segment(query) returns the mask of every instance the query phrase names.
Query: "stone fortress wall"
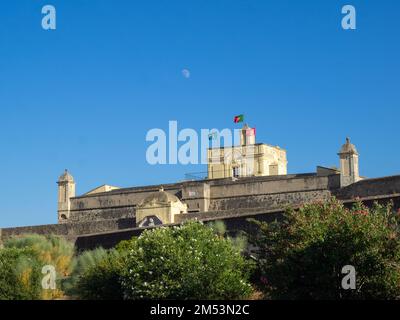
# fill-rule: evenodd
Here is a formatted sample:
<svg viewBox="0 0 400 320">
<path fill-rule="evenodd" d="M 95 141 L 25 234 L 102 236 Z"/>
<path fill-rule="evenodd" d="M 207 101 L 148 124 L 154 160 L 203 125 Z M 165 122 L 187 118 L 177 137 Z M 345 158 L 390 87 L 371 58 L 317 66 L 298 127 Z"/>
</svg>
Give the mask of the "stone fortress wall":
<svg viewBox="0 0 400 320">
<path fill-rule="evenodd" d="M 204 184 L 210 185 L 210 192 L 209 207 L 207 211 L 200 210 L 183 216 L 178 222 L 193 218 L 201 220 L 224 218 L 228 219 L 256 215 L 266 215 L 280 212 L 287 206 L 297 206 L 310 201 L 324 200 L 333 195 L 344 202 L 354 200 L 358 197 L 366 201 L 393 200 L 395 204 L 396 209 L 400 209 L 400 176 L 363 180 L 344 188 L 339 188 L 340 175 L 320 176 L 313 174 L 271 177 L 261 177 L 247 178 L 234 182 L 230 179 L 177 183 L 177 184 L 164 185 L 165 190 L 176 195 L 181 199 L 189 191 L 197 188 L 201 190 Z M 107 233 L 136 228 L 135 213 L 137 204 L 151 193 L 157 192 L 159 186 L 151 186 L 116 190 L 106 193 L 72 198 L 71 220 L 64 223 L 49 225 L 12 228 L 3 228 L 0 235 L 3 240 L 15 235 L 31 233 L 61 235 L 73 241 L 83 235 Z M 194 199 L 186 199 L 187 202 L 204 202 L 203 198 L 192 197 Z"/>
<path fill-rule="evenodd" d="M 189 211 L 195 212 L 228 210 L 238 208 L 245 208 L 264 207 L 268 209 L 320 199 L 330 195 L 330 191 L 339 188 L 340 179 L 338 175 L 326 176 L 318 176 L 314 174 L 284 176 L 243 178 L 237 181 L 230 179 L 201 181 L 164 185 L 164 190 L 176 196 L 189 205 Z M 71 209 L 69 221 L 89 221 L 105 219 L 128 218 L 134 218 L 137 205 L 150 194 L 158 191 L 161 186 L 151 186 L 116 190 L 100 194 L 77 197 L 71 199 Z M 207 195 L 200 193 L 204 188 L 204 184 L 208 186 L 209 191 Z"/>
<path fill-rule="evenodd" d="M 275 209 L 291 205 L 298 205 L 305 202 L 325 199 L 331 195 L 331 191 L 336 190 L 339 186 L 340 177 L 336 175 L 328 176 L 318 176 L 314 174 L 303 174 L 271 177 L 253 177 L 240 179 L 236 181 L 229 179 L 194 181 L 164 185 L 164 189 L 168 192 L 175 195 L 185 203 L 189 203 L 189 209 L 195 209 L 188 216 L 204 212 L 211 212 L 215 215 L 223 215 L 227 212 L 243 209 L 262 208 L 266 210 Z M 114 231 L 136 227 L 135 214 L 137 205 L 149 195 L 157 192 L 160 186 L 141 187 L 113 190 L 108 192 L 87 195 L 71 198 L 71 209 L 69 219 L 62 223 L 52 225 L 34 226 L 2 229 L 2 236 L 3 240 L 11 236 L 28 233 L 53 234 L 74 238 L 78 235 Z"/>
<path fill-rule="evenodd" d="M 358 169 L 358 152 L 348 138 L 338 154 L 340 158 L 341 170 L 318 167 L 316 173 L 254 176 L 248 177 L 244 176 L 238 177 L 233 175 L 227 178 L 180 182 L 172 184 L 118 189 L 107 185 L 101 186 L 81 196 L 75 196 L 75 181 L 67 171 L 59 178 L 58 212 L 59 224 L 0 229 L 0 242 L 12 236 L 30 233 L 60 235 L 78 243 L 89 243 L 88 247 L 114 243 L 116 240 L 142 232 L 139 226 L 153 227 L 144 220 L 155 221 L 160 217 L 160 211 L 165 212 L 165 216 L 171 217 L 171 221 L 160 221 L 165 224 L 178 223 L 191 219 L 209 221 L 222 219 L 232 228 L 248 228 L 247 217 L 254 217 L 261 220 L 268 220 L 280 216 L 287 206 L 297 207 L 307 202 L 322 201 L 334 196 L 349 205 L 359 198 L 370 206 L 375 201 L 386 202 L 393 201 L 396 210 L 400 209 L 400 176 L 396 176 L 373 179 L 366 179 L 359 176 Z M 138 222 L 136 212 L 142 214 L 149 211 L 149 216 Z M 185 210 L 176 212 L 177 207 Z"/>
<path fill-rule="evenodd" d="M 89 221 L 74 223 L 54 224 L 31 226 L 0 229 L 0 242 L 5 240 L 13 236 L 18 236 L 26 234 L 58 235 L 66 238 L 74 242 L 79 235 L 92 234 L 127 229 L 136 227 L 135 221 L 132 219 L 109 219 L 107 220 L 101 220 Z"/>
</svg>

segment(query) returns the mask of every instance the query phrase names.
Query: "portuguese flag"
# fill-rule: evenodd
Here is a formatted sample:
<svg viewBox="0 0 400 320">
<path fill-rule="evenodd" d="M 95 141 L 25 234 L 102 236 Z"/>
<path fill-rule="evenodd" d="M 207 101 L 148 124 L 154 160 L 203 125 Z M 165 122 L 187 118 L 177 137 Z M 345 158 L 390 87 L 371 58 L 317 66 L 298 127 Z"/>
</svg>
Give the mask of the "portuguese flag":
<svg viewBox="0 0 400 320">
<path fill-rule="evenodd" d="M 244 115 L 242 114 L 234 117 L 234 123 L 239 123 L 244 121 Z"/>
</svg>

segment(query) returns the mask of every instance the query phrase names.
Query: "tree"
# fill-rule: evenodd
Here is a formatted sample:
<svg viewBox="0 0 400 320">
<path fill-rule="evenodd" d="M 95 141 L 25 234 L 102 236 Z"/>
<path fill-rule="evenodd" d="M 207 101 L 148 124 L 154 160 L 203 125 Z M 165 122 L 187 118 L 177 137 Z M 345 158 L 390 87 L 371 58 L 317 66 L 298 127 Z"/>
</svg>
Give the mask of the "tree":
<svg viewBox="0 0 400 320">
<path fill-rule="evenodd" d="M 325 202 L 307 204 L 298 210 L 289 209 L 285 214 L 282 222 L 275 222 L 270 224 L 257 222 L 259 231 L 254 243 L 258 248 L 257 252 L 260 278 L 260 285 L 267 297 L 275 299 L 395 299 L 400 297 L 400 243 L 398 223 L 398 218 L 392 213 L 391 206 L 382 206 L 377 204 L 370 210 L 358 202 L 352 209 L 347 209 L 335 199 Z M 353 266 L 356 271 L 356 290 L 343 290 L 342 284 L 343 278 L 347 276 L 341 272 L 345 266 Z"/>
</svg>

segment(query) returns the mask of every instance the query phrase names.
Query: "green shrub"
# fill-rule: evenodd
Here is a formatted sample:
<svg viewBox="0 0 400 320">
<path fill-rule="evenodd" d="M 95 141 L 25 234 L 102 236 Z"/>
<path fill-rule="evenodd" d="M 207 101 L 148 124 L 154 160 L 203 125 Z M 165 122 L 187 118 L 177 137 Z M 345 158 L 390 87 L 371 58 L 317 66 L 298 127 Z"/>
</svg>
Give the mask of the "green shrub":
<svg viewBox="0 0 400 320">
<path fill-rule="evenodd" d="M 121 279 L 126 299 L 239 299 L 248 297 L 253 290 L 247 280 L 248 278 L 249 265 L 240 254 L 238 250 L 233 247 L 232 242 L 215 234 L 213 230 L 199 223 L 191 222 L 180 227 L 166 228 L 160 228 L 145 231 L 141 236 L 130 241 L 128 246 L 125 242 L 124 247 L 129 249 Z"/>
<path fill-rule="evenodd" d="M 395 299 L 400 297 L 400 243 L 398 223 L 396 218 L 391 212 L 391 206 L 385 207 L 376 205 L 370 210 L 359 203 L 351 211 L 334 199 L 323 203 L 314 203 L 305 205 L 298 211 L 290 210 L 285 213 L 283 223 L 259 223 L 260 231 L 255 243 L 259 248 L 258 252 L 261 282 L 261 286 L 268 297 L 276 299 Z M 354 266 L 356 273 L 356 290 L 343 290 L 342 281 L 346 274 L 342 274 L 343 267 L 348 265 Z"/>
<path fill-rule="evenodd" d="M 33 251 L 28 249 L 6 248 L 0 250 L 0 300 L 35 300 L 41 298 L 41 278 L 42 280 L 41 267 L 37 255 Z"/>
<path fill-rule="evenodd" d="M 122 291 L 119 279 L 122 267 L 123 267 L 123 254 L 115 250 L 110 250 L 108 251 L 102 248 L 99 248 L 91 251 L 86 251 L 76 258 L 72 274 L 66 285 L 67 292 L 82 299 L 91 300 L 111 300 L 122 299 Z"/>
<path fill-rule="evenodd" d="M 72 272 L 72 276 L 77 276 L 81 275 L 91 268 L 96 266 L 99 262 L 106 258 L 108 251 L 100 247 L 98 248 L 93 250 L 85 251 L 80 254 L 74 258 L 72 265 L 73 270 Z"/>
<path fill-rule="evenodd" d="M 224 237 L 225 238 L 232 243 L 232 244 L 238 251 L 243 252 L 247 249 L 248 243 L 248 241 L 247 236 L 245 232 L 240 232 L 234 237 L 227 236 L 227 228 L 224 222 L 220 220 L 219 220 L 208 223 L 207 226 L 209 227 L 213 230 L 215 234 L 222 238 Z"/>
<path fill-rule="evenodd" d="M 219 220 L 218 221 L 214 221 L 209 223 L 208 226 L 209 227 L 214 231 L 214 233 L 221 237 L 224 237 L 226 234 L 227 229 L 225 224 L 223 221 Z"/>
<path fill-rule="evenodd" d="M 55 266 L 56 270 L 62 275 L 68 275 L 71 271 L 71 265 L 74 253 L 74 245 L 61 237 L 52 235 L 45 236 L 36 234 L 28 234 L 26 235 L 13 237 L 5 242 L 5 248 L 29 248 L 36 252 L 43 263 Z"/>
<path fill-rule="evenodd" d="M 64 283 L 64 290 L 68 295 L 75 296 L 79 295 L 77 288 L 79 280 L 82 276 L 86 272 L 91 268 L 96 266 L 100 261 L 106 257 L 107 251 L 100 247 L 99 248 L 92 250 L 85 251 L 74 257 L 71 264 L 72 271 L 70 275 Z"/>
<path fill-rule="evenodd" d="M 61 237 L 51 235 L 47 236 L 32 234 L 27 234 L 29 235 L 17 236 L 12 238 L 5 242 L 5 248 L 13 248 L 28 249 L 34 252 L 38 258 L 42 267 L 46 265 L 54 266 L 56 272 L 57 286 L 55 290 L 42 290 L 42 299 L 52 299 L 62 297 L 64 294 L 61 287 L 61 281 L 71 273 L 72 269 L 72 261 L 74 253 L 74 245 Z"/>
<path fill-rule="evenodd" d="M 213 230 L 198 223 L 190 223 L 178 228 L 161 228 L 150 231 L 146 231 L 138 238 L 134 238 L 129 241 L 123 241 L 113 250 L 105 250 L 101 248 L 83 253 L 74 260 L 74 268 L 68 283 L 68 293 L 83 299 L 98 300 L 105 299 L 110 300 L 119 299 L 237 299 L 249 296 L 252 290 L 247 281 L 250 264 L 246 262 L 239 252 L 242 245 L 235 247 L 233 239 L 225 239 L 220 235 L 216 235 Z M 163 287 L 156 287 L 156 283 Z M 241 243 L 244 241 L 235 241 Z"/>
</svg>

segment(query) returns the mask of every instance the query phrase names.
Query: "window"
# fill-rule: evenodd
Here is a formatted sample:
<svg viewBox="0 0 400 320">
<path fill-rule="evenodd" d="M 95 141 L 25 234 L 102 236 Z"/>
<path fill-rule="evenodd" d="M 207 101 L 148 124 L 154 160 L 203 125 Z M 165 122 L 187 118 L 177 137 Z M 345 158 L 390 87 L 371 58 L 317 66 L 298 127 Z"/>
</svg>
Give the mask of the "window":
<svg viewBox="0 0 400 320">
<path fill-rule="evenodd" d="M 233 167 L 233 177 L 240 177 L 240 167 Z"/>
</svg>

